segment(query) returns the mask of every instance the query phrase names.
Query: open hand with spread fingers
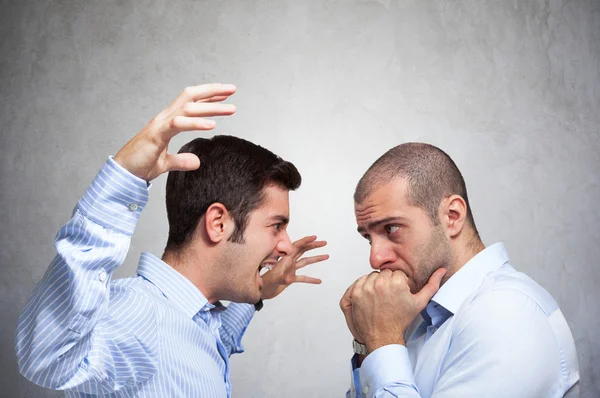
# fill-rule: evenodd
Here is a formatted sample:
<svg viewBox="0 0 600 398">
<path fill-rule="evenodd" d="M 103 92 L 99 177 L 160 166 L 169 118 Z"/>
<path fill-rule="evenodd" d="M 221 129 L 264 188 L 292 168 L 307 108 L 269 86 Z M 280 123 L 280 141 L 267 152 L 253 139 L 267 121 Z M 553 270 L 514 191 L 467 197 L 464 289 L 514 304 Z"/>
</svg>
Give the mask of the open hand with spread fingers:
<svg viewBox="0 0 600 398">
<path fill-rule="evenodd" d="M 199 169 L 200 160 L 196 155 L 188 153 L 174 154 L 168 153 L 168 144 L 175 135 L 185 131 L 210 130 L 215 127 L 215 121 L 205 118 L 216 116 L 225 116 L 233 114 L 236 110 L 234 105 L 220 103 L 235 92 L 236 86 L 229 84 L 220 84 L 214 83 L 189 87 L 183 90 L 172 103 L 155 117 L 115 155 L 114 160 L 134 175 L 149 182 L 163 173 L 173 170 L 187 171 Z"/>
<path fill-rule="evenodd" d="M 293 243 L 293 249 L 289 255 L 280 258 L 273 268 L 263 275 L 262 299 L 271 299 L 278 295 L 290 285 L 294 283 L 299 283 L 320 284 L 322 280 L 304 275 L 297 275 L 296 271 L 308 265 L 327 260 L 330 256 L 326 254 L 307 257 L 302 257 L 306 252 L 318 248 L 323 247 L 328 243 L 325 241 L 316 241 L 317 237 L 313 235 L 305 237 Z"/>
</svg>

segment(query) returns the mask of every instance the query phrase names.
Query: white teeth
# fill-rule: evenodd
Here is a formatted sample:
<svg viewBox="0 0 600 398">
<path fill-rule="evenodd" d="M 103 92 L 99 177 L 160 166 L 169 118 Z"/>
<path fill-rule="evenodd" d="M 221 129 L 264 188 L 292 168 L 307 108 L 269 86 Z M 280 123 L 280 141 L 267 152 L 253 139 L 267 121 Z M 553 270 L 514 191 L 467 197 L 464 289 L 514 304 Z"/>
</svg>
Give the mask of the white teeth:
<svg viewBox="0 0 600 398">
<path fill-rule="evenodd" d="M 271 264 L 261 264 L 261 265 L 259 268 L 259 275 L 262 276 L 267 272 L 271 270 L 273 267 L 273 265 Z"/>
</svg>

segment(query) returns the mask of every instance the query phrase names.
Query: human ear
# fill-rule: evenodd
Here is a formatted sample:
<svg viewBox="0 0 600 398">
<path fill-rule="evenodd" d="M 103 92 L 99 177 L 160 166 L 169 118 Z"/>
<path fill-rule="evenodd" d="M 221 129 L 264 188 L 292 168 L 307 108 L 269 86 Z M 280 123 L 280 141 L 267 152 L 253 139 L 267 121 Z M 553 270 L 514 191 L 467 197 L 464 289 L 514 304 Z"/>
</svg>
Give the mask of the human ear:
<svg viewBox="0 0 600 398">
<path fill-rule="evenodd" d="M 204 221 L 207 235 L 210 241 L 214 243 L 217 243 L 225 239 L 229 236 L 229 230 L 231 227 L 231 219 L 228 211 L 224 205 L 220 203 L 213 203 L 208 208 L 204 216 Z"/>
<path fill-rule="evenodd" d="M 457 237 L 464 227 L 467 215 L 467 210 L 466 203 L 462 197 L 458 195 L 453 195 L 443 200 L 442 205 L 442 223 L 450 238 Z"/>
</svg>

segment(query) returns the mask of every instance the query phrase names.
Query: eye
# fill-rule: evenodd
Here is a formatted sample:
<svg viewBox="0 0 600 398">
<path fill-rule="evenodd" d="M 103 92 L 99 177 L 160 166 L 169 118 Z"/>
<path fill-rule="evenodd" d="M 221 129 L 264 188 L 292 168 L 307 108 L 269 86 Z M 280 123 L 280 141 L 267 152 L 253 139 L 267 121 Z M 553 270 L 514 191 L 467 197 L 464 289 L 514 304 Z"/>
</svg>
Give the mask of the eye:
<svg viewBox="0 0 600 398">
<path fill-rule="evenodd" d="M 280 231 L 282 226 L 282 223 L 275 223 L 277 224 L 273 224 L 272 226 L 276 231 Z"/>
<path fill-rule="evenodd" d="M 386 224 L 385 229 L 388 234 L 391 234 L 397 232 L 400 228 L 400 226 L 398 225 L 387 225 Z"/>
<path fill-rule="evenodd" d="M 371 236 L 367 234 L 363 235 L 363 236 L 368 242 L 370 246 L 371 244 Z"/>
</svg>

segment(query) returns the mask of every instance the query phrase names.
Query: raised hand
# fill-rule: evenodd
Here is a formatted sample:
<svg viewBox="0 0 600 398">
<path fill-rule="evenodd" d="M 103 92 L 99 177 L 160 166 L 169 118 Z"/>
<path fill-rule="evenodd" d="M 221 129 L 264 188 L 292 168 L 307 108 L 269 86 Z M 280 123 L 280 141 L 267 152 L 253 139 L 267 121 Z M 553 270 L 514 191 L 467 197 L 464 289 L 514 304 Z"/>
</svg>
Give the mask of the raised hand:
<svg viewBox="0 0 600 398">
<path fill-rule="evenodd" d="M 301 258 L 306 252 L 318 248 L 323 247 L 328 243 L 324 241 L 317 241 L 317 236 L 307 236 L 293 243 L 293 249 L 289 255 L 281 258 L 274 267 L 263 275 L 262 299 L 271 299 L 278 295 L 290 285 L 294 283 L 299 283 L 320 284 L 322 280 L 315 278 L 296 274 L 297 270 L 311 264 L 324 261 L 330 257 L 327 254 Z"/>
<path fill-rule="evenodd" d="M 180 170 L 185 171 L 198 169 L 200 165 L 200 160 L 196 155 L 187 153 L 179 154 L 171 154 L 167 152 L 169 142 L 173 137 L 181 132 L 199 130 L 212 130 L 215 126 L 215 122 L 205 117 L 232 115 L 236 109 L 234 105 L 220 103 L 234 93 L 236 89 L 235 85 L 214 83 L 189 87 L 185 89 L 169 106 L 154 118 L 118 152 L 114 160 L 134 175 L 149 182 L 161 174 L 173 170 Z"/>
</svg>

